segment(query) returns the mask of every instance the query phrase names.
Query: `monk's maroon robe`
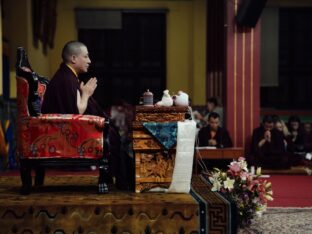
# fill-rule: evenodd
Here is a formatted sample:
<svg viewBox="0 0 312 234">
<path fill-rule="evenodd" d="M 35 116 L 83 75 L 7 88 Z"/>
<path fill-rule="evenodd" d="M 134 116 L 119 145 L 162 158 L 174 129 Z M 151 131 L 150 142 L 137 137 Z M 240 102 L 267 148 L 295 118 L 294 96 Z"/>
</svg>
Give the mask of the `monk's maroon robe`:
<svg viewBox="0 0 312 234">
<path fill-rule="evenodd" d="M 66 64 L 62 63 L 60 67 L 50 82 L 48 86 L 45 94 L 43 103 L 42 108 L 42 113 L 49 113 L 72 114 L 79 114 L 77 103 L 77 90 L 79 90 L 80 84 L 78 79 L 70 68 Z M 110 156 L 109 160 L 110 170 L 111 175 L 116 177 L 116 182 L 119 186 L 125 188 L 129 186 L 124 184 L 127 180 L 127 176 L 125 176 L 123 172 L 126 170 L 121 166 L 120 143 L 120 137 L 117 129 L 114 128 L 112 124 L 110 124 L 109 132 L 110 152 Z M 97 103 L 93 97 L 89 97 L 87 108 L 84 114 L 87 115 L 94 115 L 103 117 L 107 119 L 108 117 Z"/>
<path fill-rule="evenodd" d="M 282 168 L 289 168 L 290 166 L 294 166 L 300 164 L 300 158 L 290 153 L 286 152 L 286 147 L 284 141 L 283 133 L 275 129 L 271 129 L 271 142 L 266 141 L 260 148 L 259 143 L 264 137 L 265 130 L 263 126 L 262 126 L 254 129 L 252 137 L 252 146 L 251 150 L 252 152 L 253 162 L 256 166 L 260 166 L 264 168 L 275 168 L 273 169 Z"/>
<path fill-rule="evenodd" d="M 232 147 L 233 145 L 231 139 L 227 130 L 221 127 L 218 127 L 217 131 L 214 137 L 211 136 L 211 130 L 209 125 L 205 127 L 204 127 L 199 131 L 198 136 L 199 142 L 199 146 L 207 146 L 209 145 L 208 142 L 211 138 L 212 139 L 216 140 L 217 144 L 216 147 L 219 148 L 223 148 Z"/>
<path fill-rule="evenodd" d="M 47 87 L 42 106 L 42 113 L 48 113 L 71 114 L 79 114 L 77 103 L 77 90 L 79 90 L 80 84 L 78 79 L 70 68 L 66 64 L 62 63 Z M 84 114 L 100 116 L 105 117 L 104 113 L 93 97 L 90 97 L 88 101 L 88 105 L 86 110 Z"/>
</svg>

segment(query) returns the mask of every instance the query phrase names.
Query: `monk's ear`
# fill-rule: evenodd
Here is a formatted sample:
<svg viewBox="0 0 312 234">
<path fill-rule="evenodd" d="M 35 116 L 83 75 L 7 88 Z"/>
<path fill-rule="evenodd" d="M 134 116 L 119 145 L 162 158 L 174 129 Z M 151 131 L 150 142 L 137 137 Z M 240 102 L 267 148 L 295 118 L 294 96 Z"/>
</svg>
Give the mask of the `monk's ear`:
<svg viewBox="0 0 312 234">
<path fill-rule="evenodd" d="M 72 55 L 70 58 L 71 63 L 74 64 L 77 62 L 77 56 L 76 55 Z"/>
</svg>

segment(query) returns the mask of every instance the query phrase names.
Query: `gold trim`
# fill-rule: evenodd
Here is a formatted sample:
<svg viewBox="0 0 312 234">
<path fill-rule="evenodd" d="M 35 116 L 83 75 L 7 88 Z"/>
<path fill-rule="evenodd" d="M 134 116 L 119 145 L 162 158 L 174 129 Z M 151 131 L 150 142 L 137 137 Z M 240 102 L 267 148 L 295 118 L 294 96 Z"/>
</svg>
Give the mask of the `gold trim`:
<svg viewBox="0 0 312 234">
<path fill-rule="evenodd" d="M 209 73 L 210 79 L 210 94 L 208 98 L 212 96 L 213 96 L 213 72 L 211 72 Z"/>
<path fill-rule="evenodd" d="M 237 146 L 237 108 L 237 82 L 236 84 L 237 80 L 237 26 L 238 25 L 234 24 L 234 146 Z M 234 16 L 236 15 L 237 11 L 237 0 L 235 0 L 234 5 Z"/>
<path fill-rule="evenodd" d="M 223 97 L 222 93 L 222 89 L 223 85 L 222 87 L 223 74 L 224 73 L 220 72 L 219 87 L 218 86 L 219 90 L 219 94 L 218 97 L 219 97 L 221 101 L 222 99 L 222 95 Z M 224 99 L 223 102 L 224 104 Z"/>
<path fill-rule="evenodd" d="M 254 56 L 254 29 L 252 29 L 251 32 L 251 60 L 250 67 L 251 65 L 250 72 L 250 103 L 251 101 L 250 106 L 251 128 L 251 133 L 252 133 L 254 128 L 253 123 L 253 94 L 254 80 L 253 73 L 254 66 L 253 68 Z"/>
<path fill-rule="evenodd" d="M 78 79 L 78 74 L 77 73 L 71 65 L 66 63 L 66 65 L 74 74 Z"/>
<path fill-rule="evenodd" d="M 244 30 L 243 34 L 242 51 L 242 70 L 242 131 L 243 147 L 245 144 L 245 51 L 245 42 L 246 44 L 245 38 L 246 34 Z"/>
</svg>

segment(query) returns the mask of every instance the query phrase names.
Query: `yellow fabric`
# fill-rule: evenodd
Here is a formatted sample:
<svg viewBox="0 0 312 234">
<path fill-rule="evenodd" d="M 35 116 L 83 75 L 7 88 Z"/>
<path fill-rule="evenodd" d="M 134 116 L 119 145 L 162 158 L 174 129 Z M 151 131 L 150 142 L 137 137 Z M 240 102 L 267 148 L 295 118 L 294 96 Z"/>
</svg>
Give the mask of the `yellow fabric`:
<svg viewBox="0 0 312 234">
<path fill-rule="evenodd" d="M 68 64 L 66 64 L 68 68 L 72 71 L 77 78 L 78 78 L 78 75 L 76 71 Z"/>
</svg>

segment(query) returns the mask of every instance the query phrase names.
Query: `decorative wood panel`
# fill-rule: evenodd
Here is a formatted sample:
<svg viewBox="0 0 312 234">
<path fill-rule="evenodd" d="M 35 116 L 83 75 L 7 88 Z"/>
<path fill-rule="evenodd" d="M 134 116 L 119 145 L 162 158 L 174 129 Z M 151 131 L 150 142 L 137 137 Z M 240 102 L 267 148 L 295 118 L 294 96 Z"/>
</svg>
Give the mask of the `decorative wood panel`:
<svg viewBox="0 0 312 234">
<path fill-rule="evenodd" d="M 165 150 L 162 145 L 153 138 L 143 126 L 141 122 L 170 122 L 183 121 L 188 108 L 184 107 L 152 107 L 136 106 L 136 113 L 135 122 L 133 122 L 133 147 L 135 155 L 136 173 L 135 181 L 136 183 L 136 192 L 140 192 L 147 191 L 155 187 L 168 188 L 172 180 L 175 156 L 175 148 L 169 150 Z"/>
</svg>

